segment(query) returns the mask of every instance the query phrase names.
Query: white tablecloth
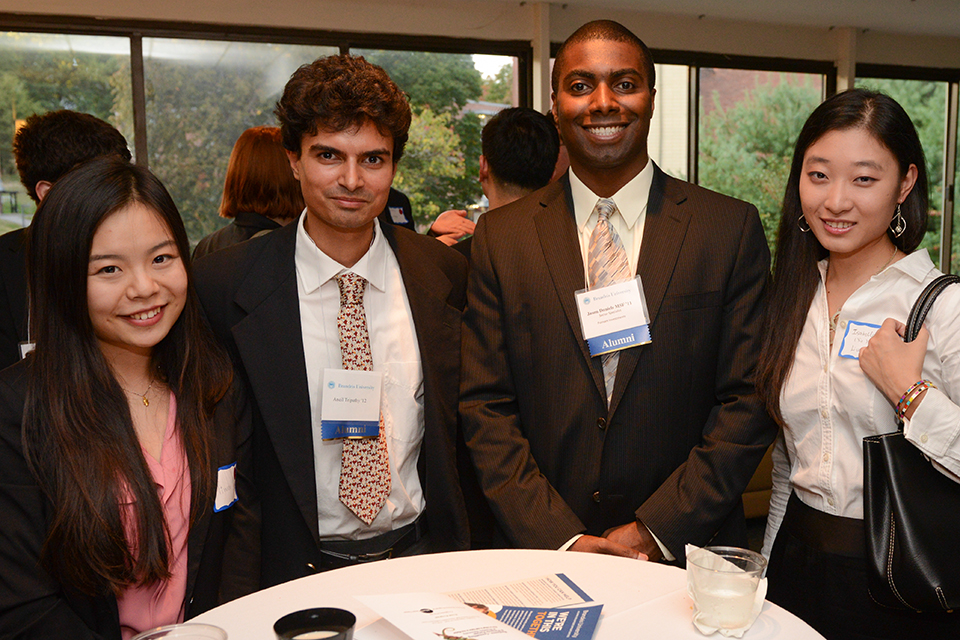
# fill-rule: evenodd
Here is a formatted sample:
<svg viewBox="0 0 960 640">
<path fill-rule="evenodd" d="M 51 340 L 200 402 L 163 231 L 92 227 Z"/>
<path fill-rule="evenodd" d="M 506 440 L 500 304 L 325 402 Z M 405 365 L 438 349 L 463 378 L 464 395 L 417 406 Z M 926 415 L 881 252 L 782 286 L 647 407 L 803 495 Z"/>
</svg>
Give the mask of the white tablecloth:
<svg viewBox="0 0 960 640">
<path fill-rule="evenodd" d="M 686 593 L 686 572 L 674 567 L 610 556 L 585 553 L 533 550 L 492 550 L 436 554 L 386 560 L 322 573 L 273 587 L 229 603 L 197 617 L 193 621 L 214 624 L 226 630 L 230 640 L 269 640 L 274 638 L 272 624 L 285 614 L 298 610 L 320 607 L 336 607 L 352 611 L 357 617 L 356 640 L 402 640 L 408 638 L 353 597 L 359 595 L 431 591 L 442 593 L 561 573 L 566 575 L 595 601 L 605 606 L 594 640 L 627 640 L 646 638 L 662 640 L 703 639 L 691 623 L 693 605 Z M 822 637 L 795 616 L 768 602 L 744 639 L 814 640 Z"/>
</svg>

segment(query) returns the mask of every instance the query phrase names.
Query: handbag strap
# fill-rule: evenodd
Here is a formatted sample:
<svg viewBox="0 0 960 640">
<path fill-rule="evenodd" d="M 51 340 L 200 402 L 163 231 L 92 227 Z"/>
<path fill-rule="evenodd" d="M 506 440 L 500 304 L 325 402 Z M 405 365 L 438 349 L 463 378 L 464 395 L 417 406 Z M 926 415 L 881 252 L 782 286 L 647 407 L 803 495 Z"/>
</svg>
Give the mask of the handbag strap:
<svg viewBox="0 0 960 640">
<path fill-rule="evenodd" d="M 948 286 L 954 283 L 960 282 L 960 276 L 953 274 L 947 274 L 938 277 L 925 287 L 912 308 L 907 320 L 903 338 L 904 342 L 912 342 L 916 337 L 923 323 L 937 296 Z"/>
</svg>

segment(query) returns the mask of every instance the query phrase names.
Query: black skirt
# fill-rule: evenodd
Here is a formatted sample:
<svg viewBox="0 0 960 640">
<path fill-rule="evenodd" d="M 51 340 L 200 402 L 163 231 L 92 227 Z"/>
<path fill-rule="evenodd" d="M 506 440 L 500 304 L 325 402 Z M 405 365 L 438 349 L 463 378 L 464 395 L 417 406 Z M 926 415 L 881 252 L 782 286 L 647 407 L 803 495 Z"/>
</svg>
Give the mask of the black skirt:
<svg viewBox="0 0 960 640">
<path fill-rule="evenodd" d="M 767 599 L 801 618 L 828 640 L 898 640 L 920 638 L 927 640 L 960 638 L 960 611 L 953 613 L 917 613 L 886 608 L 874 602 L 868 593 L 862 520 L 833 516 L 807 506 L 794 493 L 790 499 L 769 558 Z"/>
</svg>

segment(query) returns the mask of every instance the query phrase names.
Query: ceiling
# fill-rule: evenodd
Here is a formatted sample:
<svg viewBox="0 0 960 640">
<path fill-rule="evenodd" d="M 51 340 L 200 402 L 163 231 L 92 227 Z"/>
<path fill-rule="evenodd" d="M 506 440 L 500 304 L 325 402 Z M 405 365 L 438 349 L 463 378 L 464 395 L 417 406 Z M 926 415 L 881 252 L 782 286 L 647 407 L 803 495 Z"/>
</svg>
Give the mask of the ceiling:
<svg viewBox="0 0 960 640">
<path fill-rule="evenodd" d="M 705 20 L 718 19 L 819 27 L 853 27 L 881 32 L 960 37 L 960 0 L 560 0 L 561 4 L 602 7 L 614 7 L 639 11 L 697 16 Z"/>
</svg>

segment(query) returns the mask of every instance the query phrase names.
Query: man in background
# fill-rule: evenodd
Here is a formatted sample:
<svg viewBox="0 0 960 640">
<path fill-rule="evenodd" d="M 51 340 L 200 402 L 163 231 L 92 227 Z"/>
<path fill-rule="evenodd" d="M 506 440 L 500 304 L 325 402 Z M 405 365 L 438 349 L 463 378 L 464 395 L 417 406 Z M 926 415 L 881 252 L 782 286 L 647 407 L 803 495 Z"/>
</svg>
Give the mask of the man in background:
<svg viewBox="0 0 960 640">
<path fill-rule="evenodd" d="M 518 107 L 502 110 L 484 126 L 481 136 L 482 154 L 479 161 L 479 179 L 484 193 L 488 199 L 491 210 L 519 199 L 549 184 L 558 158 L 560 145 L 559 136 L 551 118 L 529 108 Z"/>
<path fill-rule="evenodd" d="M 484 125 L 481 136 L 481 155 L 479 159 L 479 179 L 483 192 L 489 203 L 488 210 L 492 210 L 519 199 L 547 185 L 553 177 L 560 150 L 560 140 L 552 118 L 529 108 L 518 107 L 501 110 Z M 472 238 L 468 238 L 451 245 L 469 259 Z M 465 220 L 471 224 L 456 239 L 473 232 L 473 221 Z M 445 216 L 467 212 L 451 211 L 440 215 Z"/>
<path fill-rule="evenodd" d="M 61 110 L 30 116 L 15 135 L 13 145 L 15 160 L 22 184 L 35 203 L 39 204 L 56 181 L 74 167 L 88 160 L 105 155 L 116 155 L 130 161 L 131 155 L 124 137 L 115 127 L 91 115 L 68 110 Z M 0 369 L 13 364 L 29 351 L 28 318 L 25 265 L 26 229 L 19 229 L 0 236 Z"/>
</svg>

